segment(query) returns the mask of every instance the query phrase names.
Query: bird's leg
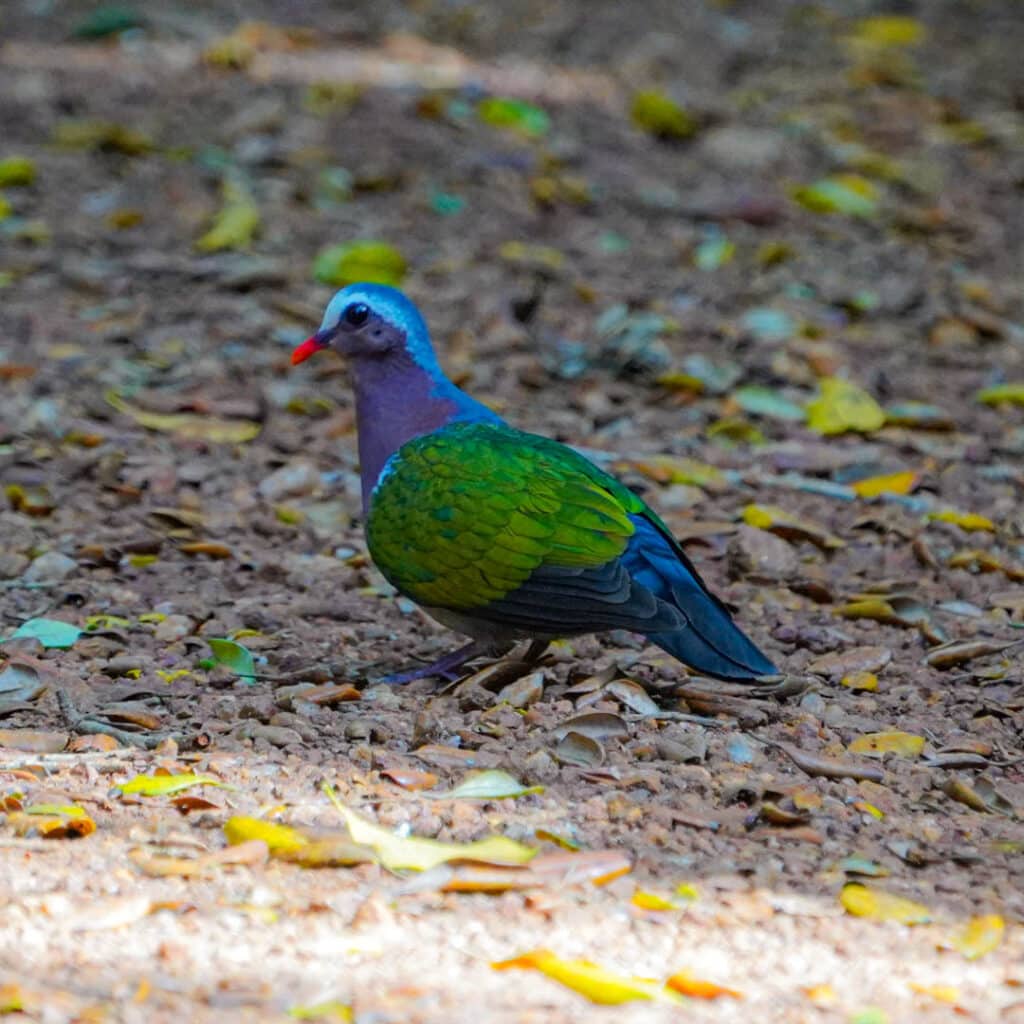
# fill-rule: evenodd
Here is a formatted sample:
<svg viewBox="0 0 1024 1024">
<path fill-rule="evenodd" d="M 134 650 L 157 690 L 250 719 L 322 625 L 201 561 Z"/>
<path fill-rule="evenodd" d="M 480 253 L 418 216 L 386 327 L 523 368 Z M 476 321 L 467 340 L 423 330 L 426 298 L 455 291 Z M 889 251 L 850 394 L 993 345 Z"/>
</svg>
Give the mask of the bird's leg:
<svg viewBox="0 0 1024 1024">
<path fill-rule="evenodd" d="M 431 663 L 401 672 L 391 674 L 380 678 L 377 682 L 393 685 L 402 685 L 419 679 L 437 676 L 448 682 L 452 682 L 460 677 L 463 666 L 472 659 L 493 653 L 493 645 L 475 640 Z"/>
</svg>

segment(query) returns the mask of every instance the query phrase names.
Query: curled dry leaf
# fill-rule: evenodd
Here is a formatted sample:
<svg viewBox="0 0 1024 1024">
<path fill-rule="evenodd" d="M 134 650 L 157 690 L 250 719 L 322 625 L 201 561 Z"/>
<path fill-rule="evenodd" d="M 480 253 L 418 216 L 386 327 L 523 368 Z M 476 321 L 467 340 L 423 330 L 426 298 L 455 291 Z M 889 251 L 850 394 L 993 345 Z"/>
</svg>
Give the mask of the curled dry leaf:
<svg viewBox="0 0 1024 1024">
<path fill-rule="evenodd" d="M 833 678 L 839 678 L 857 672 L 878 673 L 892 661 L 893 652 L 890 648 L 881 646 L 860 646 L 839 652 L 833 652 L 814 659 L 807 667 L 808 672 Z"/>
<path fill-rule="evenodd" d="M 568 731 L 562 735 L 554 750 L 555 757 L 563 764 L 586 768 L 593 768 L 603 764 L 605 756 L 604 748 L 598 741 L 590 736 L 573 731 Z"/>
<path fill-rule="evenodd" d="M 437 774 L 413 769 L 396 768 L 381 771 L 381 776 L 388 779 L 404 789 L 413 790 L 429 789 L 435 786 L 438 781 Z"/>
<path fill-rule="evenodd" d="M 624 719 L 615 714 L 604 712 L 590 712 L 575 716 L 563 722 L 553 730 L 555 737 L 559 739 L 572 732 L 595 739 L 628 737 L 629 729 Z"/>
<path fill-rule="evenodd" d="M 39 731 L 24 729 L 0 729 L 0 748 L 7 748 L 26 752 L 43 754 L 60 752 L 67 746 L 70 734 L 63 732 Z"/>
<path fill-rule="evenodd" d="M 786 540 L 795 541 L 807 541 L 825 551 L 836 550 L 846 547 L 843 540 L 822 527 L 804 518 L 794 515 L 775 505 L 750 504 L 743 509 L 743 521 L 751 526 L 768 531 Z"/>
<path fill-rule="evenodd" d="M 817 777 L 832 778 L 847 778 L 877 782 L 883 782 L 884 774 L 877 766 L 858 764 L 818 755 L 789 744 L 777 742 L 776 746 L 790 757 L 795 764 L 809 775 Z"/>
<path fill-rule="evenodd" d="M 971 640 L 945 644 L 930 651 L 923 662 L 933 668 L 946 669 L 961 665 L 976 658 L 997 654 L 1013 646 L 1013 643 L 1003 643 L 986 640 Z"/>
<path fill-rule="evenodd" d="M 509 773 L 499 769 L 490 769 L 472 773 L 453 789 L 447 792 L 428 794 L 436 799 L 470 799 L 491 800 L 512 798 L 544 792 L 544 786 L 525 786 Z"/>
<path fill-rule="evenodd" d="M 617 679 L 608 683 L 604 691 L 614 697 L 633 712 L 647 716 L 657 716 L 660 712 L 659 707 L 650 696 L 640 685 L 629 679 Z"/>
</svg>

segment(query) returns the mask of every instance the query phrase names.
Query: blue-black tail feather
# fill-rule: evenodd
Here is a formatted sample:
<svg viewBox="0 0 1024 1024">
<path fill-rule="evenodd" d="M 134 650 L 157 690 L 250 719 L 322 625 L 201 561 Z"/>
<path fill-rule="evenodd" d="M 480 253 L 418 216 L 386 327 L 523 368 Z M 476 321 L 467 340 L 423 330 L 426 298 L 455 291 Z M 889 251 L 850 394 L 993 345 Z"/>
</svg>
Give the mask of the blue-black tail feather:
<svg viewBox="0 0 1024 1024">
<path fill-rule="evenodd" d="M 679 546 L 648 519 L 640 515 L 631 517 L 637 529 L 623 557 L 632 578 L 654 593 L 656 597 L 674 606 L 685 620 L 685 624 L 673 629 L 646 633 L 648 639 L 687 665 L 703 673 L 728 680 L 745 681 L 777 672 L 774 665 L 738 627 L 721 601 L 709 591 Z"/>
</svg>

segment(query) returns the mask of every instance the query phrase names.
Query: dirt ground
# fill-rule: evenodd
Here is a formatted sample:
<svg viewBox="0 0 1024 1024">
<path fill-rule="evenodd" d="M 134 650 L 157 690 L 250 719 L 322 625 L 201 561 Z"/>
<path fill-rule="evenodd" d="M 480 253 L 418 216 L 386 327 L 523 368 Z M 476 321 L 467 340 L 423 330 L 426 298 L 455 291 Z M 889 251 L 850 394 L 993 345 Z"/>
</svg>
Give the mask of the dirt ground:
<svg viewBox="0 0 1024 1024">
<path fill-rule="evenodd" d="M 1014 0 L 876 5 L 757 3 L 172 3 L 133 8 L 11 0 L 0 9 L 0 158 L 29 158 L 34 180 L 0 186 L 0 612 L 5 637 L 27 622 L 58 619 L 83 630 L 68 647 L 9 638 L 0 651 L 0 1013 L 35 1021 L 355 1020 L 359 1022 L 792 1021 L 805 1022 L 1024 1021 L 1024 658 L 1024 328 L 1024 10 Z M 519 425 L 581 447 L 646 495 L 784 677 L 754 689 L 704 681 L 625 633 L 558 644 L 538 670 L 512 660 L 446 690 L 429 681 L 391 689 L 375 679 L 459 643 L 395 593 L 369 564 L 362 535 L 351 396 L 333 355 L 290 369 L 289 350 L 313 329 L 332 290 L 311 271 L 321 248 L 360 239 L 390 243 L 409 264 L 403 285 L 430 321 L 443 362 L 461 383 Z M 255 842 L 227 848 L 224 823 L 241 815 L 335 836 L 344 828 L 322 782 L 347 806 L 398 833 L 464 843 L 499 833 L 539 850 L 537 868 L 485 883 L 482 867 L 392 872 L 379 863 L 300 867 Z M 538 949 L 659 982 L 684 969 L 741 995 L 601 1006 L 536 971 L 490 966 Z M 834 377 L 853 382 L 886 410 L 885 421 L 823 435 L 802 411 Z M 657 137 L 631 117 L 632 96 L 652 88 L 689 112 L 685 138 Z M 439 797 L 478 769 L 502 769 L 536 791 L 502 801 Z M 257 226 L 250 245 L 196 248 L 234 189 Z M 224 784 L 151 797 L 119 793 L 118 784 L 157 770 L 203 773 Z M 533 133 L 486 122 L 480 101 L 490 94 L 529 101 L 551 120 Z M 807 188 L 826 179 L 868 208 L 829 213 Z M 209 639 L 233 638 L 254 657 L 255 678 L 235 674 Z M 963 936 L 984 915 L 1001 941 Z M 880 893 L 916 901 L 888 911 Z"/>
</svg>

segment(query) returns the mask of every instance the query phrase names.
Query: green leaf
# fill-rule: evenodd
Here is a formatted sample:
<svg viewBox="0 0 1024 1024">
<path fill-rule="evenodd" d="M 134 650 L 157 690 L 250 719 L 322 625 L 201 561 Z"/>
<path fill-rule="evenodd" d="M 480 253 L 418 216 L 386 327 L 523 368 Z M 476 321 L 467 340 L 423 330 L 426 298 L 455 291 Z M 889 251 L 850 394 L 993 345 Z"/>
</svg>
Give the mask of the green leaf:
<svg viewBox="0 0 1024 1024">
<path fill-rule="evenodd" d="M 805 414 L 803 407 L 783 397 L 773 390 L 765 387 L 755 386 L 747 386 L 737 390 L 731 395 L 732 399 L 744 412 L 784 421 L 797 422 L 803 421 Z"/>
<path fill-rule="evenodd" d="M 36 168 L 35 162 L 24 156 L 12 156 L 0 160 L 0 187 L 23 186 L 30 185 L 35 180 Z"/>
<path fill-rule="evenodd" d="M 256 676 L 255 664 L 251 653 L 242 645 L 232 640 L 225 638 L 208 638 L 207 642 L 217 663 L 224 665 L 236 673 L 240 677 L 254 680 Z"/>
<path fill-rule="evenodd" d="M 430 794 L 437 798 L 454 799 L 479 799 L 483 800 L 511 798 L 544 792 L 544 786 L 524 786 L 515 777 L 504 771 L 495 769 L 473 772 L 452 790 L 444 793 Z"/>
<path fill-rule="evenodd" d="M 524 101 L 510 98 L 493 97 L 482 100 L 477 109 L 478 116 L 485 123 L 495 127 L 511 129 L 529 138 L 539 138 L 547 134 L 550 127 L 550 118 L 544 110 Z"/>
<path fill-rule="evenodd" d="M 320 282 L 336 286 L 343 286 L 359 282 L 365 282 L 397 286 L 401 284 L 407 269 L 407 262 L 398 249 L 385 242 L 366 240 L 360 240 L 321 249 L 313 264 L 313 275 Z"/>
<path fill-rule="evenodd" d="M 631 118 L 635 126 L 650 134 L 662 139 L 685 139 L 695 134 L 698 126 L 696 120 L 677 103 L 665 94 L 656 90 L 644 90 L 634 95 L 631 107 Z"/>
<path fill-rule="evenodd" d="M 62 621 L 43 618 L 34 618 L 22 623 L 14 633 L 6 639 L 31 638 L 37 638 L 44 648 L 66 649 L 71 647 L 81 635 L 82 631 L 79 627 Z"/>
<path fill-rule="evenodd" d="M 989 405 L 1010 404 L 1024 405 L 1024 382 L 1008 383 L 986 388 L 977 392 L 975 396 L 976 401 Z"/>
<path fill-rule="evenodd" d="M 697 247 L 694 254 L 694 263 L 697 268 L 703 270 L 715 270 L 729 262 L 734 258 L 736 246 L 734 242 L 723 236 L 715 236 L 702 241 Z"/>
<path fill-rule="evenodd" d="M 800 186 L 792 190 L 791 195 L 796 202 L 815 213 L 830 214 L 838 213 L 849 216 L 866 217 L 873 215 L 877 210 L 879 197 L 877 188 L 868 179 L 856 174 L 848 173 L 831 176 L 809 185 Z"/>
<path fill-rule="evenodd" d="M 248 248 L 259 228 L 261 220 L 259 211 L 249 190 L 238 182 L 225 179 L 223 186 L 224 203 L 214 220 L 210 230 L 195 242 L 196 249 L 209 252 L 231 249 L 235 250 Z"/>
</svg>

